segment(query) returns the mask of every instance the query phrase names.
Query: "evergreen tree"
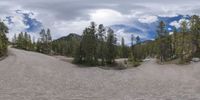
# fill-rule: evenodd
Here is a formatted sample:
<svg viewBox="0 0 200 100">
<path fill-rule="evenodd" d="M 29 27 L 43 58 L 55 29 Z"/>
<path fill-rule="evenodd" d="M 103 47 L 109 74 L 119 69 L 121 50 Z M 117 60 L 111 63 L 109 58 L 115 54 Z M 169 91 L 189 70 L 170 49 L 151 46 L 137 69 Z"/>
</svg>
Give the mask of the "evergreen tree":
<svg viewBox="0 0 200 100">
<path fill-rule="evenodd" d="M 140 61 L 144 56 L 144 54 L 142 50 L 145 50 L 142 48 L 141 41 L 141 40 L 139 36 L 137 36 L 135 40 L 136 40 L 136 45 L 134 47 L 134 51 L 133 49 L 134 53 L 135 61 Z"/>
<path fill-rule="evenodd" d="M 37 51 L 42 53 L 49 54 L 50 54 L 52 49 L 52 45 L 51 42 L 52 44 L 52 39 L 50 31 L 50 28 L 49 30 L 48 28 L 46 33 L 45 29 L 42 29 L 40 33 L 39 32 L 40 36 L 40 37 L 37 43 Z"/>
<path fill-rule="evenodd" d="M 110 27 L 107 32 L 108 36 L 107 34 L 106 49 L 107 47 L 106 54 L 106 60 L 107 64 L 113 64 L 115 62 L 116 54 L 116 44 L 117 40 L 115 36 L 114 32 Z"/>
<path fill-rule="evenodd" d="M 77 49 L 82 49 L 77 51 L 82 51 L 82 53 L 77 53 L 80 54 L 82 55 L 79 57 L 84 58 L 80 60 L 83 60 L 79 62 L 83 62 L 88 65 L 96 65 L 98 63 L 97 52 L 97 37 L 95 33 L 96 33 L 96 26 L 94 22 L 91 22 L 91 25 L 87 28 L 84 30 L 82 38 L 80 45 L 80 48 Z"/>
<path fill-rule="evenodd" d="M 14 43 L 14 47 L 21 49 L 28 50 L 34 50 L 34 48 L 32 42 L 31 37 L 26 31 L 25 33 L 21 32 L 18 36 L 15 35 L 13 39 L 15 42 Z"/>
<path fill-rule="evenodd" d="M 134 37 L 133 33 L 131 36 L 131 47 L 133 47 L 135 38 Z"/>
<path fill-rule="evenodd" d="M 46 37 L 47 35 L 46 39 L 47 38 L 46 42 L 48 43 L 46 43 L 48 50 L 47 48 L 47 53 L 50 54 L 52 49 L 52 40 L 51 33 L 50 29 L 47 29 Z"/>
<path fill-rule="evenodd" d="M 2 22 L 0 22 L 0 57 L 6 54 L 7 50 L 8 40 L 6 36 L 6 33 L 8 33 L 8 29 L 6 25 Z"/>
<path fill-rule="evenodd" d="M 136 39 L 136 44 L 138 44 L 142 41 L 141 40 L 139 36 L 137 36 Z"/>
<path fill-rule="evenodd" d="M 175 26 L 173 30 L 172 41 L 172 45 L 171 43 L 172 47 L 173 58 L 176 58 L 177 57 L 176 53 L 177 43 L 177 28 Z"/>
<path fill-rule="evenodd" d="M 104 26 L 102 25 L 104 24 L 100 24 L 98 28 L 97 34 L 98 38 L 98 50 L 97 48 L 98 52 L 97 50 L 98 56 L 101 60 L 101 65 L 104 65 L 105 63 L 105 38 L 106 30 Z"/>
<path fill-rule="evenodd" d="M 121 56 L 122 58 L 126 58 L 127 56 L 127 49 L 124 42 L 125 42 L 124 38 L 122 36 L 121 45 L 121 54 L 122 52 Z"/>
<path fill-rule="evenodd" d="M 106 30 L 102 24 L 101 23 L 97 29 L 96 30 L 96 25 L 93 21 L 90 26 L 84 29 L 83 34 L 79 45 L 76 50 L 74 58 L 74 63 L 84 64 L 89 65 L 98 65 L 99 63 L 99 58 L 101 62 L 100 65 L 109 64 L 113 64 L 116 56 L 117 54 L 116 46 L 117 48 L 116 42 L 116 38 L 114 34 L 114 32 L 110 27 L 106 32 Z M 105 35 L 107 31 L 107 38 Z"/>
<path fill-rule="evenodd" d="M 15 33 L 12 41 L 15 46 L 17 39 L 17 35 Z"/>
<path fill-rule="evenodd" d="M 186 21 L 182 21 L 184 22 L 181 22 L 180 33 L 181 31 L 181 39 L 179 40 L 181 40 L 180 44 L 182 45 L 179 46 L 180 50 L 179 55 L 181 59 L 182 62 L 185 62 L 186 58 L 185 56 L 186 56 L 187 51 L 187 47 L 186 36 L 188 32 L 188 28 L 187 27 L 188 23 Z"/>
<path fill-rule="evenodd" d="M 200 17 L 196 15 L 193 15 L 191 18 L 190 23 L 190 27 L 191 25 L 190 30 L 193 35 L 192 40 L 192 42 L 195 47 L 194 56 L 200 57 Z"/>
<path fill-rule="evenodd" d="M 128 56 L 130 56 L 129 59 L 131 61 L 136 61 L 135 56 L 134 46 L 134 42 L 135 38 L 134 35 L 131 35 L 131 54 Z"/>
<path fill-rule="evenodd" d="M 159 57 L 161 62 L 163 62 L 171 59 L 171 50 L 172 52 L 171 47 L 171 42 L 170 44 L 171 41 L 169 37 L 169 33 L 166 31 L 166 26 L 164 22 L 162 20 L 159 24 L 157 31 L 158 38 L 159 52 Z"/>
</svg>

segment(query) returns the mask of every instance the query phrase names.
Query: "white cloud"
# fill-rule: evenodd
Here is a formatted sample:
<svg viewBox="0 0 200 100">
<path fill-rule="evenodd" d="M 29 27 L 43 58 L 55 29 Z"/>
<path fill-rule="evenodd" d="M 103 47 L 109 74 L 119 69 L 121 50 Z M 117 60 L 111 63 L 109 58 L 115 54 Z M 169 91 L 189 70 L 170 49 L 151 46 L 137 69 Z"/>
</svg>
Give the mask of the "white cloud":
<svg viewBox="0 0 200 100">
<path fill-rule="evenodd" d="M 175 34 L 173 32 L 169 32 L 169 35 Z"/>
<path fill-rule="evenodd" d="M 178 21 L 174 21 L 170 23 L 170 25 L 175 27 L 178 28 L 180 27 L 180 23 Z"/>
<path fill-rule="evenodd" d="M 48 28 L 53 29 L 52 33 L 56 33 L 57 34 L 53 34 L 54 39 L 55 38 L 59 38 L 59 37 L 68 35 L 69 33 L 73 33 L 82 34 L 83 31 L 85 27 L 89 26 L 91 21 L 93 21 L 97 24 L 104 24 L 104 26 L 110 26 L 118 24 L 133 25 L 132 22 L 132 20 L 134 20 L 136 16 L 135 15 L 139 13 L 134 13 L 131 15 L 124 15 L 119 12 L 116 11 L 111 9 L 96 9 L 98 10 L 94 10 L 90 11 L 89 16 L 91 17 L 87 20 L 81 20 L 78 18 L 77 18 L 74 20 L 67 21 L 61 20 L 60 21 L 58 20 L 54 22 L 45 21 L 45 24 L 47 24 L 46 28 Z M 54 20 L 54 18 L 51 18 L 51 20 Z"/>
<path fill-rule="evenodd" d="M 17 33 L 22 31 L 29 26 L 26 26 L 23 22 L 22 16 L 13 13 L 14 10 L 20 9 L 24 12 L 28 12 L 30 11 L 35 13 L 30 18 L 34 18 L 41 22 L 44 26 L 44 28 L 50 28 L 55 39 L 56 38 L 67 35 L 69 33 L 73 32 L 81 34 L 84 28 L 89 25 L 90 21 L 94 21 L 98 24 L 103 24 L 106 26 L 114 25 L 117 24 L 130 25 L 137 28 L 141 28 L 135 24 L 138 24 L 133 21 L 139 21 L 143 23 L 152 23 L 158 20 L 157 16 L 168 17 L 173 17 L 180 13 L 184 15 L 189 14 L 200 14 L 200 4 L 199 0 L 192 0 L 188 1 L 178 0 L 174 1 L 174 0 L 163 1 L 159 0 L 122 0 L 124 1 L 118 0 L 61 0 L 51 0 L 51 2 L 48 0 L 1 0 L 0 9 L 5 9 L 0 11 L 1 18 L 5 18 L 7 16 L 14 16 L 14 24 L 9 25 L 10 31 L 9 37 L 13 35 L 13 33 Z M 169 24 L 180 28 L 180 21 L 176 21 Z M 126 35 L 123 30 L 115 32 L 118 34 L 122 34 L 121 36 L 127 37 L 130 35 Z M 126 33 L 129 34 L 134 34 L 132 33 Z M 142 30 L 144 29 L 139 29 Z"/>
<path fill-rule="evenodd" d="M 189 23 L 189 20 L 185 19 L 181 19 L 178 21 L 174 21 L 170 23 L 170 25 L 176 27 L 176 28 L 180 28 L 182 22 L 184 21 L 188 22 L 186 23 Z M 189 25 L 190 24 L 188 24 L 188 25 Z"/>
<path fill-rule="evenodd" d="M 53 25 L 48 28 L 53 29 L 52 32 L 52 33 L 56 33 L 51 35 L 54 37 L 55 38 L 59 38 L 59 37 L 68 35 L 70 33 L 76 33 L 80 35 L 81 35 L 85 27 L 87 27 L 90 23 L 89 21 L 85 21 L 78 20 L 74 21 L 61 21 L 55 22 L 52 24 Z"/>
<path fill-rule="evenodd" d="M 138 20 L 139 22 L 144 23 L 152 23 L 158 21 L 158 20 L 157 16 L 145 15 L 143 16 L 141 16 Z"/>
<path fill-rule="evenodd" d="M 131 38 L 131 33 L 126 33 L 125 34 L 124 29 L 119 29 L 121 30 L 116 30 L 115 34 L 116 33 L 117 40 L 117 44 L 121 44 L 121 39 L 124 38 L 125 42 L 125 44 L 130 44 Z"/>
<path fill-rule="evenodd" d="M 117 36 L 117 43 L 120 44 L 121 44 L 121 39 L 124 38 L 125 42 L 125 44 L 130 45 L 131 43 L 131 36 L 133 35 L 135 37 L 139 36 L 139 37 L 143 39 L 147 39 L 149 37 L 147 35 L 149 34 L 142 33 L 144 34 L 140 33 L 127 32 L 123 29 L 117 29 L 119 30 L 115 30 L 116 38 Z M 136 41 L 133 42 L 136 43 Z"/>
<path fill-rule="evenodd" d="M 171 31 L 172 29 L 173 28 L 168 28 L 168 31 Z"/>
<path fill-rule="evenodd" d="M 103 24 L 107 26 L 113 25 L 116 24 L 130 24 L 131 20 L 134 20 L 136 16 L 134 16 L 138 13 L 132 13 L 128 15 L 124 14 L 121 13 L 115 10 L 109 9 L 96 9 L 98 10 L 94 10 L 89 14 L 90 18 L 89 20 L 91 21 L 95 21 L 96 23 Z"/>
<path fill-rule="evenodd" d="M 107 25 L 110 25 L 114 23 L 117 24 L 115 23 L 119 23 L 123 21 L 124 21 L 124 19 L 122 15 L 120 15 L 122 14 L 118 12 L 113 10 L 105 9 L 99 9 L 101 10 L 96 10 L 90 14 L 90 19 L 98 23 L 103 23 Z"/>
<path fill-rule="evenodd" d="M 25 30 L 26 29 L 30 27 L 23 22 L 24 21 L 24 17 L 22 15 L 14 13 L 13 12 L 10 16 L 12 20 L 12 23 L 9 23 L 9 21 L 4 21 L 4 23 L 8 26 L 9 30 L 9 34 L 7 34 L 9 38 L 10 41 L 11 39 L 14 35 L 15 34 L 19 34 L 20 32 L 24 32 Z M 6 20 L 5 18 L 4 20 Z"/>
</svg>

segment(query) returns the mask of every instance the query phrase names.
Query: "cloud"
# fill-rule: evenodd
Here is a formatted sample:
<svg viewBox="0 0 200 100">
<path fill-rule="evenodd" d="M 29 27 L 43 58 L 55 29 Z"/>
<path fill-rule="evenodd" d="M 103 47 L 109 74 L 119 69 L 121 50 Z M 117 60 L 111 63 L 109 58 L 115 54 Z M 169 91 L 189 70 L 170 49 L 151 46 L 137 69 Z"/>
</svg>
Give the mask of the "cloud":
<svg viewBox="0 0 200 100">
<path fill-rule="evenodd" d="M 158 20 L 157 16 L 153 16 L 145 15 L 138 19 L 138 21 L 140 21 L 142 23 L 152 23 L 158 21 Z"/>
<path fill-rule="evenodd" d="M 35 15 L 31 12 L 24 11 L 18 10 L 14 10 L 16 11 L 12 11 L 12 13 L 8 14 L 11 16 L 6 16 L 3 20 L 6 25 L 8 26 L 9 30 L 9 34 L 7 34 L 9 38 L 10 41 L 11 39 L 14 35 L 15 34 L 19 34 L 21 32 L 28 32 L 32 33 L 31 35 L 33 36 L 37 36 L 38 35 L 33 32 L 38 32 L 40 31 L 42 27 L 42 23 L 38 21 L 36 20 L 38 19 L 33 18 L 33 15 Z"/>
<path fill-rule="evenodd" d="M 96 10 L 89 14 L 90 16 L 90 20 L 95 21 L 97 23 L 101 23 L 107 25 L 119 24 L 125 22 L 127 20 L 126 17 L 121 14 L 121 13 L 114 10 L 108 9 L 98 9 L 100 10 Z"/>
<path fill-rule="evenodd" d="M 52 30 L 52 34 L 54 38 L 55 40 L 55 38 L 59 38 L 59 37 L 68 35 L 70 33 L 76 33 L 80 35 L 81 35 L 84 29 L 85 28 L 89 25 L 89 21 L 85 21 L 77 20 L 75 21 L 60 21 L 53 23 L 51 27 L 49 28 L 51 29 L 55 29 L 53 30 Z"/>
<path fill-rule="evenodd" d="M 189 20 L 187 19 L 179 19 L 181 20 L 171 22 L 170 25 L 176 27 L 177 29 L 180 28 L 182 22 L 184 21 L 188 22 L 186 23 L 189 23 Z M 190 24 L 188 24 L 188 25 L 189 25 Z"/>
<path fill-rule="evenodd" d="M 6 24 L 9 26 L 10 30 L 9 37 L 14 33 L 21 31 L 28 31 L 32 34 L 37 34 L 37 30 L 41 28 L 50 28 L 54 39 L 59 37 L 64 36 L 70 33 L 76 33 L 81 34 L 84 28 L 89 25 L 90 21 L 94 21 L 98 24 L 105 24 L 105 26 L 112 26 L 119 25 L 117 26 L 123 25 L 127 27 L 119 27 L 115 30 L 117 34 L 121 34 L 122 37 L 125 33 L 130 34 L 145 34 L 146 38 L 152 39 L 155 35 L 156 22 L 164 19 L 167 23 L 167 27 L 172 28 L 172 25 L 176 25 L 178 28 L 179 19 L 180 15 L 189 15 L 196 14 L 200 15 L 200 4 L 199 0 L 175 0 L 177 1 L 171 0 L 166 1 L 156 0 L 49 0 L 1 0 L 0 7 L 0 15 L 1 19 L 6 20 Z"/>
<path fill-rule="evenodd" d="M 124 37 L 126 41 L 127 40 L 126 44 L 130 44 L 130 36 L 133 35 L 135 36 L 133 37 L 141 36 L 139 37 L 143 40 L 152 40 L 156 38 L 157 37 L 157 33 L 156 31 L 160 21 L 164 21 L 166 25 L 166 29 L 170 32 L 172 32 L 174 27 L 175 26 L 171 23 L 177 22 L 181 23 L 183 20 L 184 19 L 188 22 L 189 22 L 190 16 L 178 15 L 177 16 L 171 17 L 163 17 L 157 16 L 157 17 L 156 21 L 148 22 L 149 21 L 145 22 L 145 23 L 138 20 L 132 20 L 132 24 L 126 24 L 112 25 L 112 27 L 115 31 L 119 40 L 118 41 L 119 43 L 122 37 Z"/>
<path fill-rule="evenodd" d="M 117 39 L 117 44 L 121 44 L 121 41 L 123 37 L 125 41 L 125 44 L 130 45 L 131 45 L 131 39 L 132 35 L 135 37 L 139 36 L 142 40 L 147 39 L 148 38 L 148 34 L 141 34 L 143 33 L 139 34 L 141 33 L 128 32 L 124 29 L 117 29 L 119 30 L 115 30 L 116 35 Z M 135 43 L 136 43 L 136 40 L 132 41 Z"/>
<path fill-rule="evenodd" d="M 117 40 L 117 44 L 121 44 L 121 41 L 123 37 L 124 39 L 125 44 L 131 44 L 131 35 L 134 33 L 129 33 L 124 30 L 124 29 L 120 29 L 115 32 L 116 34 Z"/>
<path fill-rule="evenodd" d="M 170 25 L 176 27 L 176 28 L 180 28 L 180 22 L 176 21 L 174 21 L 170 23 Z"/>
</svg>

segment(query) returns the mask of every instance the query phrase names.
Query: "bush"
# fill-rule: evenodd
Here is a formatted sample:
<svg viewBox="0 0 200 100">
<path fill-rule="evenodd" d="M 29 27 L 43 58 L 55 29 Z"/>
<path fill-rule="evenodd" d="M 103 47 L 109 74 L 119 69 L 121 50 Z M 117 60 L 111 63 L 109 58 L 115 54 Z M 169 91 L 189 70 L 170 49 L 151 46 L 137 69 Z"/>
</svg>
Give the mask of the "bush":
<svg viewBox="0 0 200 100">
<path fill-rule="evenodd" d="M 0 57 L 5 55 L 7 51 L 7 42 L 2 40 L 0 37 Z"/>
<path fill-rule="evenodd" d="M 142 64 L 138 61 L 132 61 L 132 63 L 133 67 L 137 67 L 141 65 Z"/>
</svg>

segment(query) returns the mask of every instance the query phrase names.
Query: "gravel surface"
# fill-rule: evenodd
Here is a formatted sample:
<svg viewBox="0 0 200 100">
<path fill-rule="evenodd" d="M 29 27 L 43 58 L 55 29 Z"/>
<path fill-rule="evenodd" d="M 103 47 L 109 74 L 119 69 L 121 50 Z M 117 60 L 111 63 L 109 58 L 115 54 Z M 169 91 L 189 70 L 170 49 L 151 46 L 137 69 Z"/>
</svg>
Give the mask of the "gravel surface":
<svg viewBox="0 0 200 100">
<path fill-rule="evenodd" d="M 9 55 L 7 58 L 0 62 L 0 100 L 200 100 L 200 64 L 196 63 L 185 66 L 169 65 L 157 65 L 154 60 L 152 60 L 141 65 L 140 67 L 131 69 L 123 70 L 105 70 L 95 67 L 81 68 L 67 62 L 65 62 L 56 58 L 37 53 L 24 51 L 20 50 L 14 49 L 9 48 Z"/>
</svg>

